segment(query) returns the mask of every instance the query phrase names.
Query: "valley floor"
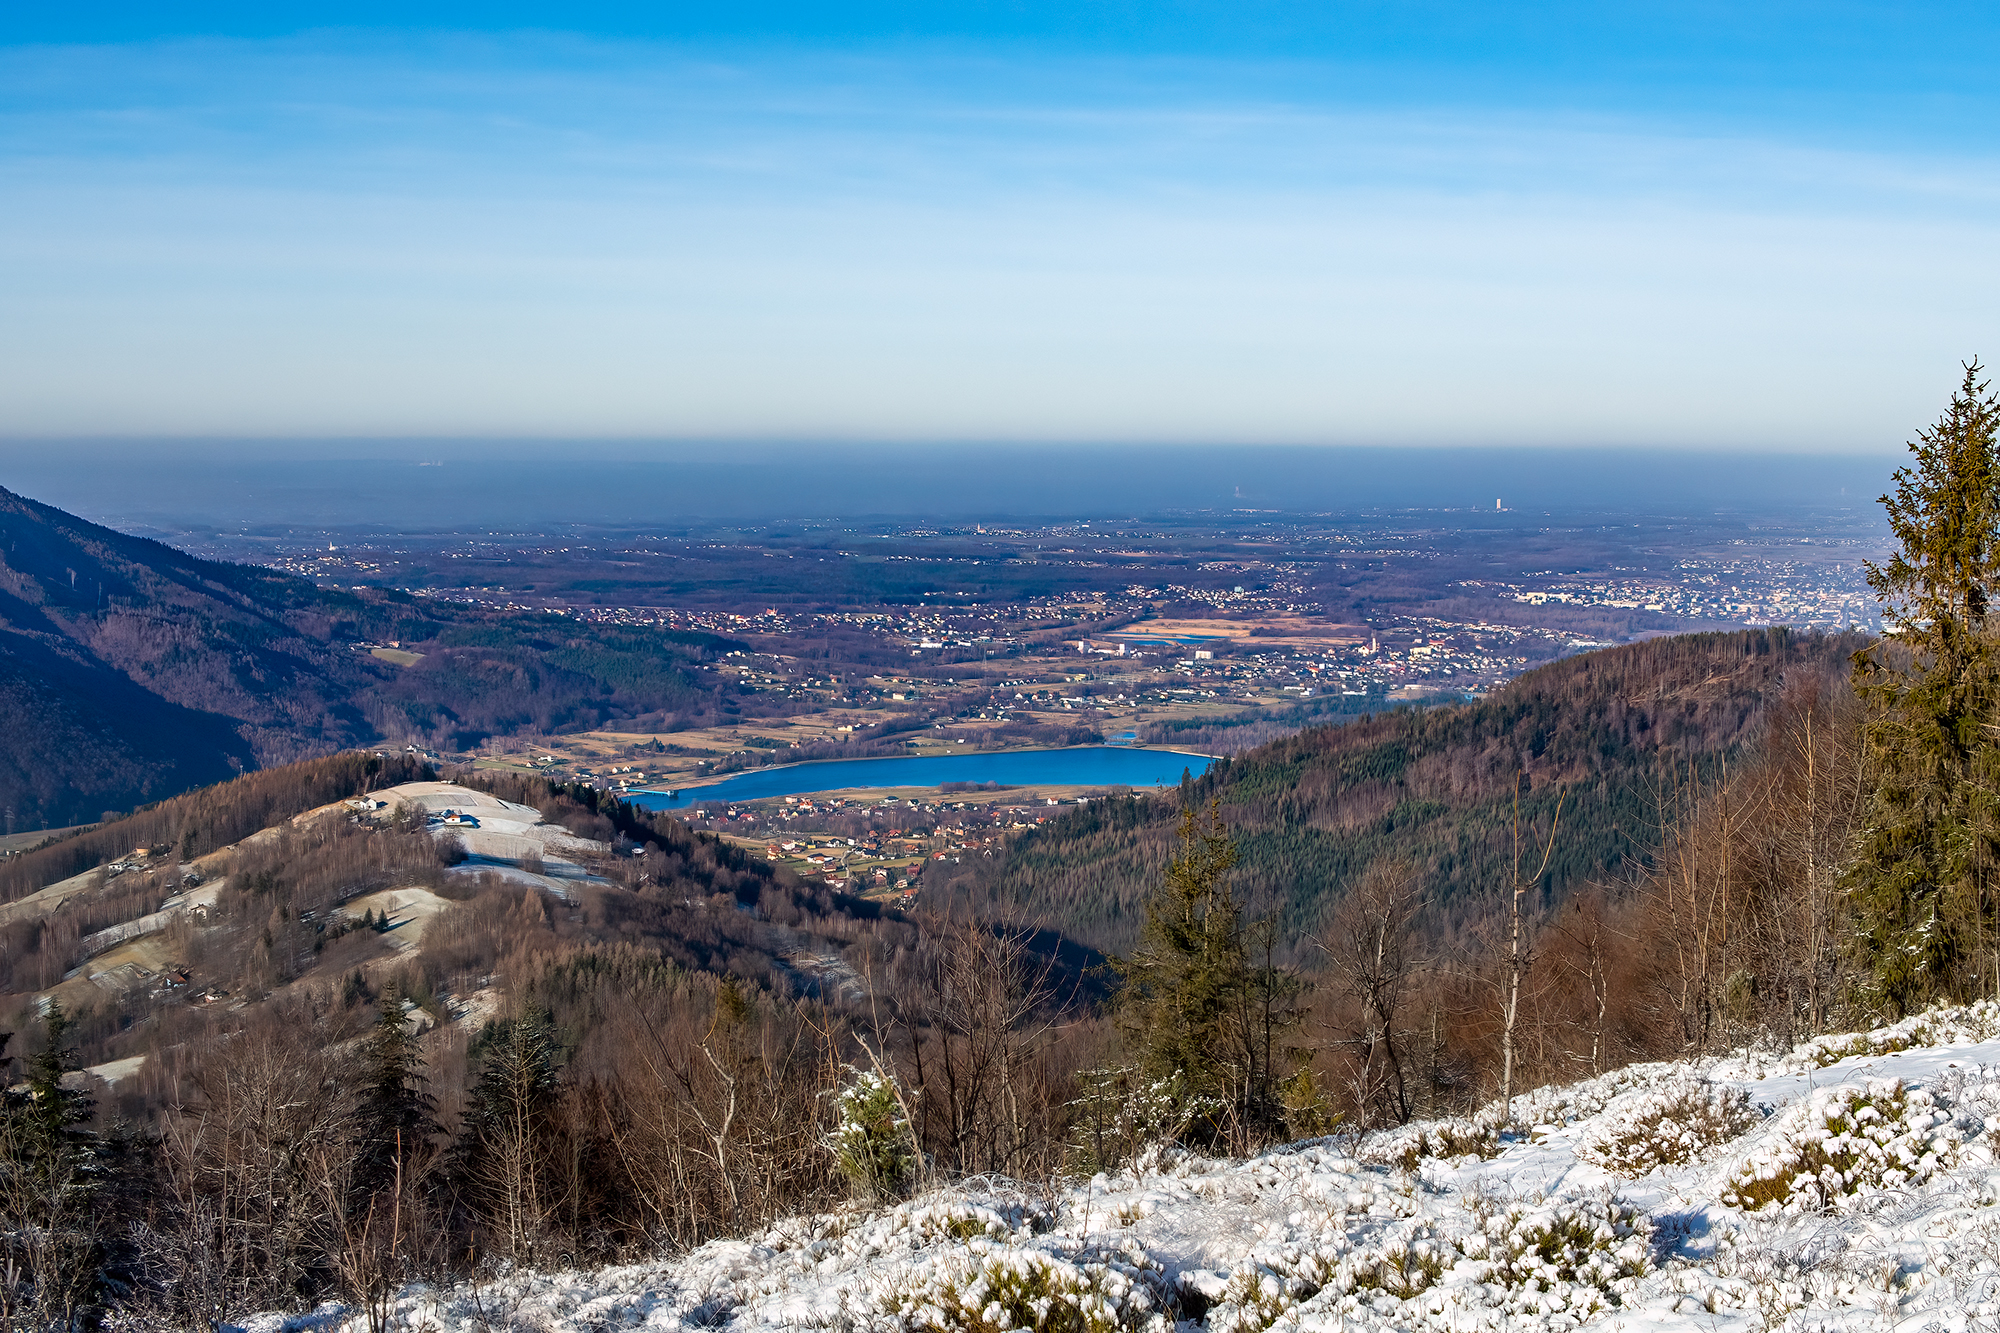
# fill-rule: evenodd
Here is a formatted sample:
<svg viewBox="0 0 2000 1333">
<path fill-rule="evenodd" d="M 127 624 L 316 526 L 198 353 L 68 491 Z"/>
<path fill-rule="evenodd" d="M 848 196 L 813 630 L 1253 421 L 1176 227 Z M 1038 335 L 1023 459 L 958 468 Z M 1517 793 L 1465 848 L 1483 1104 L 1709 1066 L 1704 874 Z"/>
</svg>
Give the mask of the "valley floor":
<svg viewBox="0 0 2000 1333">
<path fill-rule="evenodd" d="M 1516 1098 L 1505 1121 L 1497 1104 L 1472 1119 L 1312 1140 L 1231 1162 L 1160 1150 L 1137 1169 L 1049 1192 L 996 1181 L 939 1188 L 898 1207 L 794 1219 L 751 1239 L 716 1242 L 684 1256 L 592 1272 L 518 1272 L 479 1287 L 403 1292 L 394 1320 L 400 1330 L 801 1329 L 1327 1330 L 1683 1329 L 1695 1333 L 1775 1328 L 1979 1331 L 2000 1319 L 2000 1005 L 1923 1014 L 1891 1028 L 1712 1061 L 1636 1066 L 1590 1081 Z M 304 1316 L 263 1315 L 247 1323 L 251 1333 L 347 1329 L 347 1313 L 332 1306 Z"/>
</svg>

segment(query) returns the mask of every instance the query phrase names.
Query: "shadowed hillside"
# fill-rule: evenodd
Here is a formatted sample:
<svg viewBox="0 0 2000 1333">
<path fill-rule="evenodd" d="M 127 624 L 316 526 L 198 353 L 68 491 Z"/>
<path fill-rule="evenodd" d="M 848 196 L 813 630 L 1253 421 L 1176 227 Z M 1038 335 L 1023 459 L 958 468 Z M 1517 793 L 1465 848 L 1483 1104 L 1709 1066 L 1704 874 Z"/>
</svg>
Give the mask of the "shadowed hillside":
<svg viewBox="0 0 2000 1333">
<path fill-rule="evenodd" d="M 1657 839 L 1659 787 L 1677 763 L 1715 764 L 1749 740 L 1788 674 L 1842 675 L 1859 636 L 1800 636 L 1776 629 L 1665 638 L 1579 656 L 1530 672 L 1479 704 L 1392 713 L 1301 733 L 1224 762 L 1174 796 L 1089 805 L 1021 838 L 994 869 L 975 867 L 954 887 L 985 911 L 1034 921 L 1104 950 L 1127 951 L 1138 937 L 1144 898 L 1159 879 L 1180 805 L 1218 800 L 1241 849 L 1236 891 L 1258 911 L 1277 910 L 1290 936 L 1309 929 L 1372 860 L 1386 856 L 1410 857 L 1422 870 L 1434 902 L 1451 913 L 1498 891 L 1511 874 L 1513 805 L 1518 773 L 1524 845 L 1547 832 L 1560 793 L 1567 790 L 1554 852 L 1540 891 L 1551 900 L 1649 854 Z"/>
<path fill-rule="evenodd" d="M 89 820 L 254 767 L 374 737 L 350 696 L 370 680 L 369 670 L 333 648 L 334 606 L 311 584 L 269 571 L 196 559 L 154 541 L 129 537 L 0 489 L 0 802 L 19 829 Z"/>
<path fill-rule="evenodd" d="M 695 670 L 693 665 L 734 645 L 706 635 L 580 626 L 560 616 L 506 614 L 383 590 L 346 592 L 262 568 L 198 559 L 160 543 L 125 535 L 0 489 L 0 833 L 85 822 L 249 770 L 381 740 L 466 748 L 493 734 L 587 728 L 620 718 L 664 730 L 736 709 L 729 687 Z M 415 649 L 405 666 L 355 650 L 370 640 L 397 640 Z"/>
</svg>

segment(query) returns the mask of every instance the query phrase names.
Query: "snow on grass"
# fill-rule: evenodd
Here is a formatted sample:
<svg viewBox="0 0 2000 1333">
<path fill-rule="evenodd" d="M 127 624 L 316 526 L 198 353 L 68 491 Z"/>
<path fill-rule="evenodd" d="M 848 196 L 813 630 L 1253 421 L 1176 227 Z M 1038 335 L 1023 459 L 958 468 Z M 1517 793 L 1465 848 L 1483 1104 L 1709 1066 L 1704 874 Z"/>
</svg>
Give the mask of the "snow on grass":
<svg viewBox="0 0 2000 1333">
<path fill-rule="evenodd" d="M 1727 1175 L 1720 1192 L 1721 1202 L 1750 1211 L 1769 1209 L 1816 1213 L 1849 1209 L 1879 1194 L 1905 1192 L 1925 1184 L 1972 1152 L 1983 1162 L 1992 1160 L 1985 1148 L 2000 1126 L 2000 1114 L 1988 1121 L 1988 1112 L 2000 1112 L 2000 1083 L 1983 1078 L 1975 1084 L 1962 1077 L 1948 1082 L 1941 1095 L 1896 1079 L 1866 1081 L 1817 1090 L 1787 1111 L 1761 1145 Z"/>
<path fill-rule="evenodd" d="M 1693 1162 L 1720 1145 L 1741 1136 L 1761 1120 L 1744 1089 L 1681 1076 L 1660 1091 L 1642 1095 L 1599 1117 L 1575 1152 L 1578 1159 L 1598 1166 L 1615 1176 L 1635 1179 L 1661 1167 Z"/>
<path fill-rule="evenodd" d="M 1580 1328 L 1735 1333 L 1774 1329 L 1983 1333 L 2000 1327 L 2000 1006 L 1988 1004 L 1919 1016 L 1890 1027 L 1715 1061 L 1637 1066 L 1446 1122 L 1310 1140 L 1233 1162 L 1156 1149 L 1131 1170 L 1045 1191 L 998 1182 L 938 1189 L 903 1205 L 794 1219 L 751 1238 L 714 1242 L 686 1255 L 592 1272 L 512 1272 L 491 1283 L 403 1293 L 396 1328 L 453 1333 L 509 1328 L 571 1333 L 600 1329 L 883 1330 L 893 1333 L 1193 1333 L 1432 1331 L 1436 1333 L 1563 1333 Z M 322 1309 L 294 1327 L 359 1333 Z M 286 1322 L 274 1314 L 249 1322 L 253 1333 L 279 1333 Z"/>
</svg>

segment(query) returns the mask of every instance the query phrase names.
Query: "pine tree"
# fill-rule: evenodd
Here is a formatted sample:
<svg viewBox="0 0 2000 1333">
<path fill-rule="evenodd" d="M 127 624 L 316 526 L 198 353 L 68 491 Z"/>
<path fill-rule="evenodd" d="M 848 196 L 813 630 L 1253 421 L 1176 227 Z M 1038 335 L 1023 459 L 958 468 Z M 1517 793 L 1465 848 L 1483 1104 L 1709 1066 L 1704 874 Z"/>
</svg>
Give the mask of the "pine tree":
<svg viewBox="0 0 2000 1333">
<path fill-rule="evenodd" d="M 1898 547 L 1886 565 L 1867 565 L 1869 583 L 1882 605 L 1886 635 L 1856 657 L 1853 683 L 1869 708 L 1864 738 L 1872 790 L 1852 882 L 1860 958 L 1875 1000 L 1905 1013 L 1941 996 L 1965 997 L 1989 977 L 2000 985 L 2000 956 L 1994 934 L 1996 867 L 2000 867 L 2000 819 L 1996 819 L 1995 782 L 2000 776 L 2000 741 L 1993 728 L 2000 676 L 1988 613 L 2000 571 L 2000 404 L 1974 360 L 1944 415 L 1909 444 L 1915 462 L 1894 473 L 1895 493 L 1881 497 Z"/>
<path fill-rule="evenodd" d="M 560 1050 L 553 1024 L 546 1010 L 531 1006 L 513 1019 L 489 1025 L 479 1046 L 480 1074 L 473 1088 L 465 1124 L 466 1171 L 475 1198 L 479 1201 L 505 1254 L 522 1261 L 533 1253 L 560 1207 L 559 1189 L 552 1179 L 551 1115 L 560 1090 Z"/>
<path fill-rule="evenodd" d="M 839 1090 L 836 1100 L 836 1125 L 830 1143 L 839 1173 L 848 1180 L 858 1200 L 877 1204 L 903 1196 L 917 1176 L 918 1159 L 910 1125 L 896 1087 L 876 1071 L 850 1071 L 851 1080 Z"/>
<path fill-rule="evenodd" d="M 363 1050 L 364 1072 L 355 1113 L 360 1155 L 356 1176 L 357 1189 L 365 1195 L 393 1184 L 398 1172 L 437 1132 L 435 1099 L 425 1092 L 421 1049 L 408 1029 L 400 987 L 388 985 L 381 996 L 379 1015 Z"/>
<path fill-rule="evenodd" d="M 6 1092 L 0 1103 L 0 1242 L 6 1278 L 0 1280 L 0 1320 L 8 1327 L 72 1327 L 91 1302 L 101 1250 L 95 1205 L 104 1183 L 95 1136 L 81 1128 L 92 1117 L 92 1102 L 83 1093 L 63 1087 L 63 1077 L 75 1069 L 74 1050 L 65 1044 L 70 1022 L 60 1005 L 51 1003 L 45 1016 L 45 1047 L 25 1062 L 25 1087 Z"/>
<path fill-rule="evenodd" d="M 1139 1051 L 1141 1071 L 1184 1107 L 1190 1134 L 1214 1142 L 1231 1137 L 1246 1143 L 1282 1127 L 1283 1109 L 1277 1069 L 1290 1053 L 1278 1046 L 1278 1037 L 1301 1020 L 1290 999 L 1298 987 L 1290 974 L 1272 964 L 1266 948 L 1263 963 L 1252 961 L 1257 949 L 1227 882 L 1238 855 L 1215 803 L 1203 821 L 1190 805 L 1182 810 L 1176 854 L 1170 859 L 1161 886 L 1147 904 L 1141 949 L 1119 965 L 1124 984 L 1121 999 L 1124 1027 Z"/>
</svg>

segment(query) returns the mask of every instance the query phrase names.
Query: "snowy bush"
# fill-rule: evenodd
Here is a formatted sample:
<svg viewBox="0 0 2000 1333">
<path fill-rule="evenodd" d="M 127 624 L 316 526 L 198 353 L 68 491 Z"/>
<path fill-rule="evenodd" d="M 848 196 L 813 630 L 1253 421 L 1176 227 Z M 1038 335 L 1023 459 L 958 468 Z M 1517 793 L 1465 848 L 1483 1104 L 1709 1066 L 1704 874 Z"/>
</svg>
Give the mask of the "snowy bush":
<svg viewBox="0 0 2000 1333">
<path fill-rule="evenodd" d="M 1827 1035 L 1795 1046 L 1789 1063 L 1794 1066 L 1823 1068 L 1852 1056 L 1876 1056 L 1890 1054 L 1925 1046 L 1984 1042 L 2000 1036 L 2000 1002 L 1982 1001 L 1970 1005 L 1935 1008 L 1869 1032 Z"/>
<path fill-rule="evenodd" d="M 1345 1245 L 1340 1241 L 1327 1246 L 1302 1248 L 1290 1246 L 1261 1250 L 1230 1273 L 1218 1285 L 1204 1284 L 1204 1293 L 1212 1302 L 1206 1317 L 1207 1333 L 1259 1333 L 1299 1303 L 1312 1297 L 1337 1278 Z"/>
<path fill-rule="evenodd" d="M 1906 1086 L 1901 1080 L 1871 1080 L 1819 1090 L 1783 1114 L 1767 1142 L 1728 1174 L 1721 1191 L 1722 1202 L 1746 1209 L 1781 1208 L 1787 1211 L 1813 1211 L 1834 1207 L 1870 1192 L 1921 1184 L 1957 1157 L 1957 1136 L 1949 1131 L 1949 1118 L 1927 1091 Z"/>
<path fill-rule="evenodd" d="M 874 1071 L 853 1071 L 853 1078 L 836 1095 L 836 1124 L 830 1143 L 839 1171 L 849 1182 L 858 1200 L 880 1202 L 902 1196 L 913 1181 L 917 1159 L 910 1129 L 894 1085 Z"/>
<path fill-rule="evenodd" d="M 1500 1125 L 1459 1118 L 1414 1123 L 1373 1136 L 1360 1150 L 1363 1160 L 1397 1166 L 1412 1172 L 1425 1159 L 1453 1160 L 1466 1157 L 1485 1159 L 1498 1155 L 1502 1145 Z"/>
<path fill-rule="evenodd" d="M 904 1226 L 922 1243 L 948 1243 L 978 1238 L 1001 1239 L 1033 1235 L 1048 1230 L 1051 1220 L 1046 1212 L 1021 1205 L 998 1209 L 989 1202 L 952 1200 L 933 1204 L 908 1205 L 902 1213 Z"/>
<path fill-rule="evenodd" d="M 1080 1077 L 1085 1094 L 1068 1107 L 1074 1112 L 1077 1138 L 1071 1145 L 1072 1164 L 1085 1176 L 1135 1162 L 1143 1169 L 1157 1169 L 1163 1151 L 1176 1150 L 1192 1124 L 1224 1114 L 1227 1108 L 1215 1097 L 1189 1091 L 1180 1075 L 1158 1080 L 1145 1079 L 1135 1067 L 1093 1069 Z"/>
<path fill-rule="evenodd" d="M 1461 1251 L 1425 1232 L 1410 1237 L 1385 1242 L 1380 1248 L 1358 1252 L 1350 1261 L 1351 1290 L 1380 1292 L 1401 1301 L 1413 1298 L 1432 1287 L 1448 1268 L 1459 1260 Z"/>
<path fill-rule="evenodd" d="M 1760 1119 L 1744 1091 L 1684 1077 L 1658 1092 L 1642 1096 L 1609 1112 L 1578 1146 L 1575 1156 L 1616 1175 L 1634 1179 L 1662 1166 L 1685 1164 L 1756 1126 Z"/>
<path fill-rule="evenodd" d="M 1258 1333 L 1269 1328 L 1337 1329 L 1356 1319 L 1395 1327 L 1457 1330 L 1478 1322 L 1480 1312 L 1500 1315 L 1559 1314 L 1573 1322 L 1622 1302 L 1648 1268 L 1652 1225 L 1642 1211 L 1609 1195 L 1532 1204 L 1476 1195 L 1468 1201 L 1473 1227 L 1453 1234 L 1429 1220 L 1413 1223 L 1369 1246 L 1351 1248 L 1337 1242 L 1317 1248 L 1262 1249 L 1223 1282 L 1206 1320 L 1210 1333 Z"/>
<path fill-rule="evenodd" d="M 1664 1065 L 1636 1065 L 1575 1084 L 1545 1086 L 1512 1098 L 1510 1103 L 1497 1100 L 1487 1103 L 1470 1116 L 1415 1123 L 1369 1135 L 1358 1151 L 1363 1160 L 1413 1171 L 1425 1160 L 1452 1161 L 1468 1157 L 1486 1159 L 1499 1155 L 1508 1132 L 1517 1133 L 1540 1126 L 1561 1126 L 1597 1116 L 1619 1095 L 1659 1078 Z"/>
<path fill-rule="evenodd" d="M 1605 1294 L 1613 1303 L 1647 1267 L 1652 1222 L 1635 1206 L 1609 1195 L 1562 1199 L 1534 1206 L 1517 1203 L 1503 1207 L 1489 1203 L 1475 1208 L 1479 1228 L 1459 1243 L 1466 1256 L 1488 1265 L 1483 1280 L 1509 1287 L 1551 1292 L 1567 1287 L 1586 1287 Z"/>
<path fill-rule="evenodd" d="M 1567 1125 L 1599 1114 L 1619 1095 L 1657 1080 L 1665 1066 L 1649 1064 L 1629 1066 L 1582 1082 L 1542 1087 L 1512 1098 L 1511 1108 L 1498 1100 L 1483 1106 L 1474 1118 L 1477 1122 L 1523 1127 Z"/>
<path fill-rule="evenodd" d="M 1371 1246 L 1352 1250 L 1340 1240 L 1316 1247 L 1266 1248 L 1229 1274 L 1216 1293 L 1206 1321 L 1208 1333 L 1259 1333 L 1287 1319 L 1305 1302 L 1346 1302 L 1350 1311 L 1363 1303 L 1375 1308 L 1396 1308 L 1428 1291 L 1464 1255 L 1454 1242 L 1440 1238 L 1429 1224 L 1421 1224 Z"/>
<path fill-rule="evenodd" d="M 974 1243 L 964 1252 L 920 1270 L 917 1281 L 888 1295 L 870 1326 L 925 1333 L 1168 1333 L 1173 1326 L 1159 1297 L 1158 1266 L 1136 1253 L 1069 1255 Z"/>
</svg>

